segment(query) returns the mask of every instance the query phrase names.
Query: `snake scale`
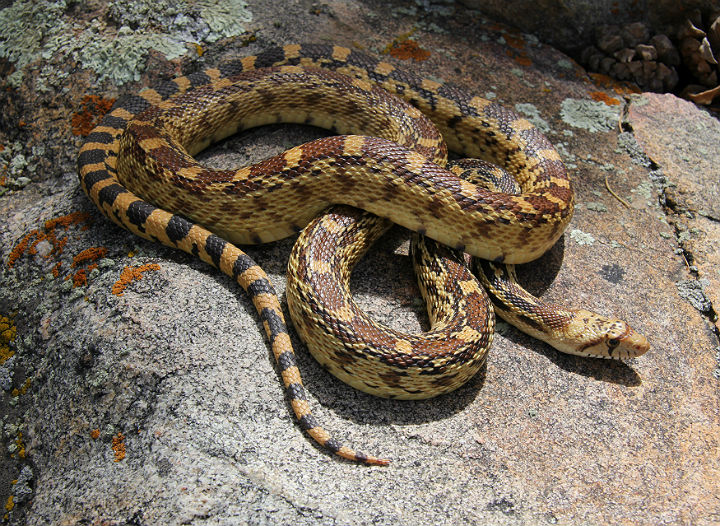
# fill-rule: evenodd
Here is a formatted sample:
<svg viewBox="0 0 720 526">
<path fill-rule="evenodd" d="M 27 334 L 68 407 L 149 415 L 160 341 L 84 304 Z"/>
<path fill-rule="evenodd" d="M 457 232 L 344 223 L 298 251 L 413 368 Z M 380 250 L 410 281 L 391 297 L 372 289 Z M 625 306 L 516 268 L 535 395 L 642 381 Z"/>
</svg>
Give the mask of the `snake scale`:
<svg viewBox="0 0 720 526">
<path fill-rule="evenodd" d="M 428 397 L 457 388 L 483 364 L 495 324 L 486 294 L 465 266 L 462 251 L 484 259 L 476 266 L 500 314 L 568 353 L 616 358 L 640 355 L 648 349 L 647 342 L 622 321 L 543 304 L 515 284 L 512 265 L 538 258 L 560 237 L 572 216 L 573 191 L 564 166 L 550 142 L 526 120 L 499 105 L 451 85 L 425 79 L 357 51 L 333 45 L 288 45 L 173 80 L 119 100 L 86 139 L 77 160 L 81 187 L 108 218 L 134 234 L 191 253 L 235 279 L 250 296 L 264 326 L 291 405 L 303 429 L 322 446 L 345 458 L 370 464 L 385 464 L 389 461 L 349 449 L 318 423 L 309 406 L 278 298 L 265 272 L 235 244 L 268 242 L 291 235 L 319 215 L 301 235 L 291 257 L 287 298 L 298 330 L 320 362 L 345 381 L 374 394 L 403 398 Z M 413 257 L 419 270 L 420 289 L 430 302 L 431 331 L 444 331 L 432 344 L 411 342 L 405 334 L 388 335 L 373 321 L 356 334 L 378 338 L 390 353 L 362 352 L 371 344 L 347 339 L 360 322 L 350 310 L 346 281 L 354 263 L 390 221 L 429 237 L 413 241 Z M 237 170 L 214 171 L 200 166 L 191 156 L 214 142 L 243 129 L 275 122 L 312 124 L 340 134 L 298 146 L 265 161 Z M 459 176 L 464 166 L 446 170 L 447 143 L 451 150 L 499 164 L 517 180 L 516 192 L 485 188 Z M 313 341 L 316 323 L 328 323 L 317 338 L 335 338 L 340 344 L 326 354 L 321 350 L 326 343 Z M 345 208 L 318 215 L 334 202 L 366 210 Z M 571 344 L 556 343 L 557 332 L 571 333 Z M 430 380 L 423 385 L 404 382 L 410 377 Z M 314 279 L 319 299 L 304 285 Z M 312 246 L 330 247 L 323 256 Z"/>
</svg>

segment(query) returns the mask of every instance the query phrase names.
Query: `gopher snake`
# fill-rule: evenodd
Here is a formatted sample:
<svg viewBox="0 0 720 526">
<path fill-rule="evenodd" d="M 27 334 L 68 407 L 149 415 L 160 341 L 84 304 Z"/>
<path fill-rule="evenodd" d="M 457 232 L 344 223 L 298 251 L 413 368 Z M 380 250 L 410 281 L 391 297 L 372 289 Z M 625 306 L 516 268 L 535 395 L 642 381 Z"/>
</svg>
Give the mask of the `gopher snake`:
<svg viewBox="0 0 720 526">
<path fill-rule="evenodd" d="M 233 243 L 265 243 L 294 233 L 331 203 L 340 202 L 365 209 L 450 246 L 483 258 L 508 263 L 528 262 L 545 252 L 559 237 L 572 216 L 573 193 L 562 162 L 550 144 L 531 124 L 503 107 L 449 85 L 414 76 L 386 63 L 342 47 L 321 45 L 293 45 L 275 49 L 171 81 L 120 100 L 88 136 L 78 158 L 81 186 L 101 211 L 112 220 L 136 235 L 190 252 L 234 278 L 248 292 L 262 320 L 292 406 L 301 426 L 320 444 L 344 458 L 383 465 L 388 461 L 359 453 L 343 445 L 318 424 L 310 410 L 277 296 L 265 273 Z M 336 132 L 388 136 L 392 140 L 353 135 L 329 137 L 300 146 L 256 165 L 235 171 L 212 171 L 199 166 L 190 155 L 239 130 L 272 122 L 298 122 L 324 127 Z M 480 188 L 453 175 L 428 159 L 444 163 L 445 147 L 423 123 L 423 112 L 437 125 L 452 150 L 500 163 L 514 174 L 523 192 L 512 196 Z M 477 368 L 484 358 L 493 322 L 484 321 L 471 330 L 480 334 L 480 347 L 472 359 L 457 360 Z M 627 355 L 641 355 L 648 347 L 629 327 L 623 336 L 630 345 Z M 345 357 L 344 369 L 351 375 L 363 367 L 356 356 Z M 388 390 L 399 371 L 387 370 L 377 378 Z M 539 325 L 531 304 L 519 317 Z M 393 98 L 376 85 L 412 103 L 395 108 Z"/>
</svg>

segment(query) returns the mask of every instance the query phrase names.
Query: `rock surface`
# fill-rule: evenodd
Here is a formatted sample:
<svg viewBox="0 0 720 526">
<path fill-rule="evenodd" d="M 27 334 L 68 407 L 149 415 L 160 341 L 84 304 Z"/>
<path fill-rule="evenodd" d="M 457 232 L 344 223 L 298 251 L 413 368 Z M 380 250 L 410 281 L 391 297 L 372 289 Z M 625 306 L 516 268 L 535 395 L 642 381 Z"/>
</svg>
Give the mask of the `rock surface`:
<svg viewBox="0 0 720 526">
<path fill-rule="evenodd" d="M 673 96 L 627 96 L 616 87 L 599 85 L 564 54 L 472 12 L 451 5 L 422 9 L 411 3 L 392 8 L 384 2 L 296 1 L 279 12 L 274 1 L 227 2 L 237 16 L 204 8 L 163 18 L 165 2 L 93 2 L 82 10 L 74 3 L 17 1 L 0 11 L 38 30 L 34 47 L 0 28 L 0 69 L 7 81 L 0 94 L 0 219 L 4 227 L 0 233 L 0 382 L 4 447 L 0 489 L 10 524 L 544 524 L 713 524 L 720 521 L 720 444 L 718 306 L 718 121 Z M 254 308 L 233 281 L 189 256 L 133 237 L 101 217 L 78 187 L 74 164 L 82 133 L 109 98 L 278 44 L 310 41 L 333 42 L 381 53 L 398 66 L 464 85 L 527 116 L 550 137 L 575 176 L 578 206 L 570 228 L 549 255 L 519 270 L 529 289 L 550 300 L 620 315 L 648 337 L 653 347 L 647 355 L 624 363 L 569 357 L 502 325 L 483 372 L 456 393 L 423 402 L 388 401 L 359 393 L 322 371 L 293 333 L 301 370 L 317 417 L 351 445 L 394 459 L 388 468 L 370 468 L 343 462 L 316 448 L 292 417 Z M 379 243 L 353 275 L 353 290 L 369 313 L 394 326 L 415 331 L 426 322 L 406 252 L 407 233 L 397 227 Z M 253 162 L 319 135 L 303 127 L 275 127 L 251 132 L 216 146 L 201 156 L 209 165 L 232 166 Z M 282 293 L 291 240 L 248 249 Z M 120 53 L 118 41 L 144 51 Z M 608 191 L 608 187 L 628 202 L 626 207 Z"/>
</svg>

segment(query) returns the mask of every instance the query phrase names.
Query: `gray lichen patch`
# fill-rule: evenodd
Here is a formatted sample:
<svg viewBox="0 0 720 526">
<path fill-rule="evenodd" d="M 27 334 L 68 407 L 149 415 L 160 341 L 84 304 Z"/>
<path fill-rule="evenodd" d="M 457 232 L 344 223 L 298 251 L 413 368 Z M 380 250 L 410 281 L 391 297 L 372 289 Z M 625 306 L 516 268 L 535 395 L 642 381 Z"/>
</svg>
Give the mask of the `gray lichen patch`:
<svg viewBox="0 0 720 526">
<path fill-rule="evenodd" d="M 628 132 L 623 132 L 618 135 L 618 147 L 619 145 L 618 153 L 625 152 L 631 157 L 633 163 L 646 167 L 650 167 L 653 163 L 639 144 L 632 133 Z"/>
<path fill-rule="evenodd" d="M 13 484 L 12 493 L 14 500 L 14 504 L 20 504 L 28 500 L 32 495 L 33 491 L 31 485 L 31 483 L 34 477 L 34 474 L 30 466 L 25 465 L 21 470 L 20 474 Z"/>
<path fill-rule="evenodd" d="M 678 294 L 687 301 L 695 308 L 699 311 L 705 313 L 710 313 L 712 310 L 712 304 L 704 292 L 704 289 L 710 284 L 708 280 L 704 279 L 698 280 L 682 280 L 675 283 L 678 290 Z"/>
<path fill-rule="evenodd" d="M 11 86 L 18 86 L 22 81 L 26 66 L 40 59 L 64 61 L 70 59 L 98 73 L 98 81 L 110 80 L 119 85 L 136 80 L 144 69 L 145 60 L 150 50 L 159 51 L 169 60 L 185 55 L 193 44 L 211 43 L 220 39 L 242 34 L 252 17 L 245 0 L 231 0 L 224 2 L 182 0 L 176 3 L 165 0 L 128 2 L 124 0 L 117 0 L 108 7 L 107 20 L 118 27 L 114 32 L 102 18 L 96 18 L 89 22 L 71 22 L 66 12 L 74 2 L 64 0 L 46 1 L 20 0 L 0 12 L 0 56 L 14 63 L 16 70 L 7 78 Z M 42 78 L 51 78 L 52 74 L 48 72 Z"/>
<path fill-rule="evenodd" d="M 35 151 L 23 153 L 23 145 L 18 142 L 10 142 L 0 153 L 0 174 L 5 174 L 7 179 L 4 184 L 0 187 L 0 196 L 9 190 L 18 190 L 23 188 L 32 181 L 28 175 L 33 174 L 37 164 L 37 158 Z"/>
<path fill-rule="evenodd" d="M 603 103 L 590 100 L 566 98 L 561 104 L 561 108 L 560 115 L 563 121 L 571 126 L 587 130 L 591 132 L 609 131 L 615 127 L 620 116 L 620 109 L 616 106 L 609 106 Z"/>
<path fill-rule="evenodd" d="M 12 387 L 13 373 L 15 362 L 15 358 L 16 357 L 12 356 L 0 365 L 0 388 L 4 391 L 9 391 Z"/>
</svg>

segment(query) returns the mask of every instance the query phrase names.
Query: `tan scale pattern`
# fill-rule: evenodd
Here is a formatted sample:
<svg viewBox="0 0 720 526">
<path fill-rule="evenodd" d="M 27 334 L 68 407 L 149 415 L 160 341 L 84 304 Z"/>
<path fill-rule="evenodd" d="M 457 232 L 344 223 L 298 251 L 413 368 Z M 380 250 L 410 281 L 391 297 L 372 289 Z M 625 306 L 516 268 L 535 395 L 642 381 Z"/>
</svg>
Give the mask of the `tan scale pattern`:
<svg viewBox="0 0 720 526">
<path fill-rule="evenodd" d="M 357 306 L 349 291 L 349 278 L 353 267 L 369 247 L 391 225 L 386 221 L 349 207 L 334 207 L 309 225 L 301 234 L 290 256 L 287 292 L 289 309 L 296 328 L 315 358 L 336 377 L 361 390 L 378 396 L 402 399 L 421 399 L 452 391 L 474 376 L 483 364 L 492 339 L 494 320 L 487 295 L 466 267 L 461 253 L 455 253 L 427 239 L 413 241 L 414 262 L 421 290 L 428 306 L 432 326 L 424 333 L 411 335 L 398 332 L 371 319 Z"/>
</svg>

